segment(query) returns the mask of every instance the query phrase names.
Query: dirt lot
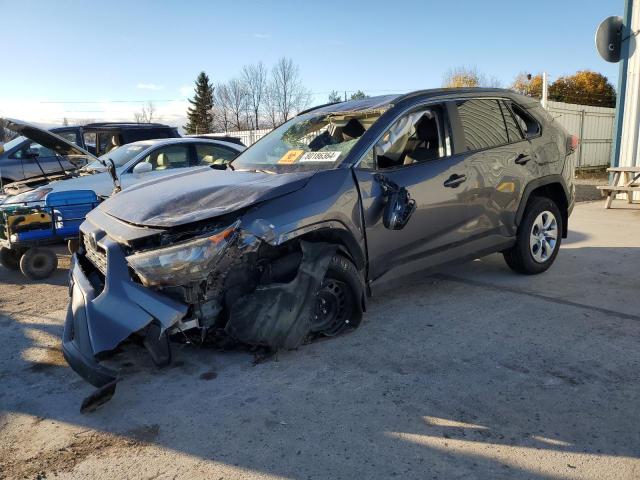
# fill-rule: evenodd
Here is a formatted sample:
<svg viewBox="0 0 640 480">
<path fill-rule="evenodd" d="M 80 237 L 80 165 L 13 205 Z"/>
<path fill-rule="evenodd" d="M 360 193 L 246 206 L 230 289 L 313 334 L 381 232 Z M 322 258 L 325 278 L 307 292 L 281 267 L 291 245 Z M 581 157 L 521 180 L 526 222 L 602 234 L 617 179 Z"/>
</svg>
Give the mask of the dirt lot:
<svg viewBox="0 0 640 480">
<path fill-rule="evenodd" d="M 353 333 L 280 354 L 277 360 L 253 366 L 252 356 L 243 352 L 221 353 L 184 346 L 175 349 L 173 366 L 157 371 L 143 352 L 132 348 L 115 358 L 125 375 L 113 400 L 92 414 L 79 414 L 80 401 L 93 390 L 65 365 L 58 348 L 66 299 L 65 273 L 62 269 L 48 284 L 32 284 L 0 268 L 0 327 L 4 340 L 0 353 L 0 478 L 142 478 L 147 479 L 202 478 L 510 478 L 640 478 L 640 274 L 640 210 L 630 210 L 623 201 L 613 203 L 621 209 L 605 211 L 601 202 L 579 204 L 571 219 L 571 233 L 551 271 L 537 277 L 515 276 L 496 254 L 399 287 L 372 301 L 363 326 Z"/>
</svg>

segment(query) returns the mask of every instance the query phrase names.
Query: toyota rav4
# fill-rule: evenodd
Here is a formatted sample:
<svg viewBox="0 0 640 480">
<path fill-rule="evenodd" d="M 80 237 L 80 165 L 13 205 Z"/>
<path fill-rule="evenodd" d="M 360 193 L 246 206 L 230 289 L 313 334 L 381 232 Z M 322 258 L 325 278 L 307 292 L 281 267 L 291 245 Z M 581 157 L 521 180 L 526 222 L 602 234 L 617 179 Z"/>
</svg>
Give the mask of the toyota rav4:
<svg viewBox="0 0 640 480">
<path fill-rule="evenodd" d="M 438 89 L 324 105 L 301 113 L 247 149 L 223 171 L 206 167 L 134 186 L 108 199 L 90 213 L 81 228 L 81 247 L 72 260 L 70 298 L 62 348 L 70 366 L 97 387 L 114 388 L 118 373 L 103 363 L 103 357 L 132 336 L 139 337 L 158 365 L 169 363 L 171 338 L 178 337 L 198 343 L 214 338 L 276 350 L 293 348 L 314 337 L 334 335 L 359 325 L 369 295 L 409 274 L 501 251 L 509 267 L 522 274 L 541 274 L 553 264 L 566 233 L 574 199 L 572 154 L 577 144 L 534 99 L 499 89 Z"/>
</svg>

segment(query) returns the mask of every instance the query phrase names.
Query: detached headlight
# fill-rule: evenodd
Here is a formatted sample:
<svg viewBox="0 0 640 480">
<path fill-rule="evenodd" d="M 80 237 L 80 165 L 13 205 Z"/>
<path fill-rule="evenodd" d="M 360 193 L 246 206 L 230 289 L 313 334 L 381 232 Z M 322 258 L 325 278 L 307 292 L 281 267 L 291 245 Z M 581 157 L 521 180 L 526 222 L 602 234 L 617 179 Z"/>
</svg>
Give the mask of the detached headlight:
<svg viewBox="0 0 640 480">
<path fill-rule="evenodd" d="M 191 240 L 168 247 L 159 248 L 128 256 L 127 260 L 132 269 L 137 273 L 144 285 L 150 286 L 179 285 L 202 280 L 206 277 L 227 247 L 235 236 L 239 223 L 238 221 L 232 225 L 221 230 L 212 235 Z"/>
</svg>

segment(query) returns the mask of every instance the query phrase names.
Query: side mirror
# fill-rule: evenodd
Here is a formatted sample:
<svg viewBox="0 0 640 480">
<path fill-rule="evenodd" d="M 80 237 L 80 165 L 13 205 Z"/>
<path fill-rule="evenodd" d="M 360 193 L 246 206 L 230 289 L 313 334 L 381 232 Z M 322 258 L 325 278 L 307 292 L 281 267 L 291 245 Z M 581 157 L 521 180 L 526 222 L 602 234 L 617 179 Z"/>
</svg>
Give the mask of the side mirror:
<svg viewBox="0 0 640 480">
<path fill-rule="evenodd" d="M 414 199 L 411 199 L 408 190 L 404 187 L 399 186 L 387 178 L 380 174 L 376 174 L 375 179 L 380 183 L 386 198 L 386 202 L 383 213 L 383 223 L 386 228 L 392 230 L 400 230 L 405 227 L 416 208 L 416 203 Z"/>
<path fill-rule="evenodd" d="M 132 172 L 137 175 L 139 175 L 150 172 L 154 169 L 153 168 L 151 164 L 147 162 L 141 162 L 137 164 L 133 168 Z"/>
</svg>

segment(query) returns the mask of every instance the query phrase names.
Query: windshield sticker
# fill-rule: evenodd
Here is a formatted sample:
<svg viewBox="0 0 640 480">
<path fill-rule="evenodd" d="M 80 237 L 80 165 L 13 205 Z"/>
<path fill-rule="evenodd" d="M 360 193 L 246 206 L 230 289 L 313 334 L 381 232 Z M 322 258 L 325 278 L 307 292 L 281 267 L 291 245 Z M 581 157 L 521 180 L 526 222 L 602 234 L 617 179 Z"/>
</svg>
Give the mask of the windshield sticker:
<svg viewBox="0 0 640 480">
<path fill-rule="evenodd" d="M 339 151 L 319 151 L 317 152 L 307 152 L 300 158 L 300 162 L 333 162 L 337 161 L 340 156 L 341 152 Z"/>
<path fill-rule="evenodd" d="M 278 164 L 292 164 L 296 162 L 303 154 L 305 150 L 290 150 L 282 156 L 278 162 Z"/>
</svg>

